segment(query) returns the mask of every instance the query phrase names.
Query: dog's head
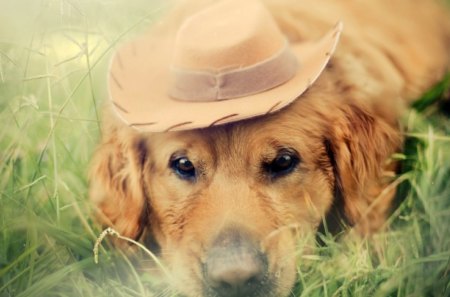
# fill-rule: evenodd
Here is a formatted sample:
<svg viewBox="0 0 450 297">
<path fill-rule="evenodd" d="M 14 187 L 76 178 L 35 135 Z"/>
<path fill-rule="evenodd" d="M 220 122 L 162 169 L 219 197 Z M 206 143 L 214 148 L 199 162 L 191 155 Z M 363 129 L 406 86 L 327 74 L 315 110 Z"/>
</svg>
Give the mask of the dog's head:
<svg viewBox="0 0 450 297">
<path fill-rule="evenodd" d="M 139 133 L 113 119 L 105 120 L 104 139 L 96 155 L 91 176 L 91 194 L 106 219 L 123 235 L 136 238 L 144 234 L 159 246 L 161 256 L 171 272 L 178 290 L 189 296 L 282 296 L 287 294 L 295 279 L 295 260 L 297 239 L 314 235 L 318 228 L 328 222 L 331 229 L 344 220 L 355 225 L 364 232 L 379 228 L 391 195 L 385 193 L 380 171 L 385 167 L 385 161 L 398 147 L 399 139 L 395 129 L 369 107 L 352 97 L 355 93 L 341 83 L 332 83 L 331 74 L 326 73 L 315 86 L 293 104 L 280 112 L 263 117 L 218 127 L 190 131 L 147 134 Z"/>
</svg>

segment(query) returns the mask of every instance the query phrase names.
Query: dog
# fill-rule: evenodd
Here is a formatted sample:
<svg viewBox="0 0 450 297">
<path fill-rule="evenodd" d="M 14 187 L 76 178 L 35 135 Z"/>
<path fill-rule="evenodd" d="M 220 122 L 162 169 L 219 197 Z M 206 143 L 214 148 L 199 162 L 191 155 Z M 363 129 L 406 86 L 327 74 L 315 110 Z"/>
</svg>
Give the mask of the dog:
<svg viewBox="0 0 450 297">
<path fill-rule="evenodd" d="M 142 77 L 144 72 L 119 73 L 134 62 L 129 62 L 139 49 L 135 44 L 122 51 L 112 67 L 110 81 L 117 88 L 104 112 L 101 141 L 93 159 L 90 175 L 90 196 L 97 209 L 99 219 L 125 236 L 146 242 L 162 259 L 172 276 L 172 283 L 183 296 L 288 296 L 296 278 L 297 239 L 310 236 L 323 229 L 336 233 L 348 226 L 364 236 L 382 229 L 395 191 L 391 184 L 396 165 L 389 157 L 402 149 L 402 137 L 399 120 L 407 105 L 440 79 L 449 67 L 450 19 L 442 6 L 432 1 L 383 0 L 375 1 L 292 1 L 267 1 L 261 4 L 254 0 L 240 1 L 226 0 L 214 5 L 211 1 L 183 1 L 154 26 L 152 46 L 176 28 L 196 27 L 192 17 L 212 5 L 238 6 L 245 5 L 263 5 L 289 43 L 317 40 L 340 20 L 344 28 L 337 26 L 332 36 L 336 39 L 328 52 L 317 80 L 304 82 L 306 88 L 285 104 L 280 104 L 277 98 L 265 109 L 245 118 L 235 119 L 240 110 L 218 117 L 214 104 L 223 100 L 213 102 L 201 113 L 182 108 L 171 117 L 170 111 L 156 110 L 154 117 L 161 115 L 167 126 L 153 130 L 155 123 L 149 115 L 148 123 L 134 123 L 128 107 L 114 100 L 127 84 L 156 82 L 155 90 L 166 80 L 165 75 Z M 227 19 L 235 14 L 221 7 L 215 13 L 224 13 L 223 18 L 214 15 L 208 19 Z M 217 116 L 196 127 L 190 124 L 210 114 Z M 204 55 L 191 55 L 196 59 L 180 61 L 182 66 L 197 63 Z M 267 100 L 256 101 L 263 91 L 251 96 L 255 110 Z M 158 50 L 146 52 L 143 57 L 158 56 Z M 189 48 L 203 43 L 185 41 Z M 179 59 L 170 57 L 174 60 L 156 59 L 162 64 Z M 250 12 L 243 10 L 247 20 L 253 20 Z M 173 40 L 164 45 L 166 50 L 174 46 Z M 218 43 L 227 41 L 228 36 L 219 36 Z M 146 108 L 139 106 L 135 109 L 145 115 Z M 224 103 L 231 105 L 241 99 L 231 99 Z M 230 38 L 244 33 L 235 29 Z M 202 93 L 200 89 L 193 89 L 192 94 Z M 174 93 L 186 87 L 183 83 Z M 128 98 L 138 95 L 130 91 Z M 145 96 L 152 96 L 150 87 Z M 288 88 L 283 84 L 276 89 Z M 183 116 L 194 118 L 186 121 Z"/>
</svg>

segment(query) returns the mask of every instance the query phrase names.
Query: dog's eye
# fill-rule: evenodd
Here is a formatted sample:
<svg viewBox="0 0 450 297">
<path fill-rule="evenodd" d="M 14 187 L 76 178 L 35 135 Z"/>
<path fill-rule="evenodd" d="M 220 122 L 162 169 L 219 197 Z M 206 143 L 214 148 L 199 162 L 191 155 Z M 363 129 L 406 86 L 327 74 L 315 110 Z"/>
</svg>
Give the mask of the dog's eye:
<svg viewBox="0 0 450 297">
<path fill-rule="evenodd" d="M 190 180 L 195 178 L 196 176 L 196 170 L 192 162 L 186 157 L 180 157 L 172 160 L 171 159 L 170 166 L 172 169 L 180 178 Z"/>
<path fill-rule="evenodd" d="M 292 172 L 298 164 L 300 159 L 297 153 L 293 151 L 289 150 L 281 150 L 274 159 L 270 162 L 264 163 L 264 169 L 270 176 L 274 178 L 278 177 L 283 176 Z"/>
</svg>

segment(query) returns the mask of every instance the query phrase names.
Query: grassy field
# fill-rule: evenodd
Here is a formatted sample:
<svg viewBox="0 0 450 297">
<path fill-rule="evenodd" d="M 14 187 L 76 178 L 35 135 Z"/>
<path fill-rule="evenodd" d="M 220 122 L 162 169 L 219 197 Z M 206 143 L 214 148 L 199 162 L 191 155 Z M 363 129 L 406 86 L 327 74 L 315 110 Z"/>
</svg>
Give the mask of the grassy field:
<svg viewBox="0 0 450 297">
<path fill-rule="evenodd" d="M 153 282 L 149 275 L 136 271 L 129 259 L 118 251 L 101 249 L 99 265 L 95 264 L 92 249 L 100 230 L 88 216 L 90 207 L 87 197 L 87 167 L 100 132 L 98 119 L 105 92 L 105 75 L 112 46 L 128 34 L 149 25 L 160 12 L 163 1 L 147 5 L 149 1 L 79 0 L 20 0 L 16 1 L 0 0 L 0 273 L 0 296 L 150 296 L 148 285 Z M 450 296 L 450 119 L 449 77 L 422 97 L 404 119 L 407 139 L 404 154 L 393 156 L 402 161 L 402 173 L 397 177 L 400 184 L 396 208 L 387 223 L 388 231 L 371 241 L 351 241 L 337 242 L 324 238 L 328 245 L 300 258 L 299 281 L 296 290 L 298 296 Z"/>
</svg>

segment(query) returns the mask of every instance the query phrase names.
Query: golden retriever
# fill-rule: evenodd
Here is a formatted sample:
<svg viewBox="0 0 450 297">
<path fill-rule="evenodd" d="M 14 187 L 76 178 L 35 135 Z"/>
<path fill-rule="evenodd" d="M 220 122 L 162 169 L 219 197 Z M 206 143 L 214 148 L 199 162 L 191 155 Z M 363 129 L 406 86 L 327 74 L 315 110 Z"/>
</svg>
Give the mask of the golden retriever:
<svg viewBox="0 0 450 297">
<path fill-rule="evenodd" d="M 311 88 L 291 105 L 276 113 L 266 116 L 210 128 L 167 133 L 142 133 L 124 124 L 107 107 L 103 121 L 102 140 L 95 154 L 90 175 L 90 196 L 98 208 L 101 220 L 125 236 L 150 242 L 172 274 L 175 288 L 184 296 L 288 296 L 296 278 L 295 254 L 297 236 L 309 236 L 325 226 L 331 231 L 338 231 L 345 222 L 362 234 L 368 234 L 382 227 L 395 189 L 389 187 L 389 171 L 396 167 L 389 160 L 390 155 L 402 148 L 402 138 L 398 122 L 404 105 L 417 97 L 441 78 L 449 65 L 450 19 L 442 7 L 433 1 L 387 0 L 368 1 L 354 0 L 341 1 L 319 0 L 299 1 L 265 1 L 282 30 L 292 40 L 319 38 L 338 19 L 343 20 L 345 28 L 336 52 L 328 66 Z M 178 22 L 209 1 L 186 1 L 173 11 L 168 19 Z"/>
</svg>

